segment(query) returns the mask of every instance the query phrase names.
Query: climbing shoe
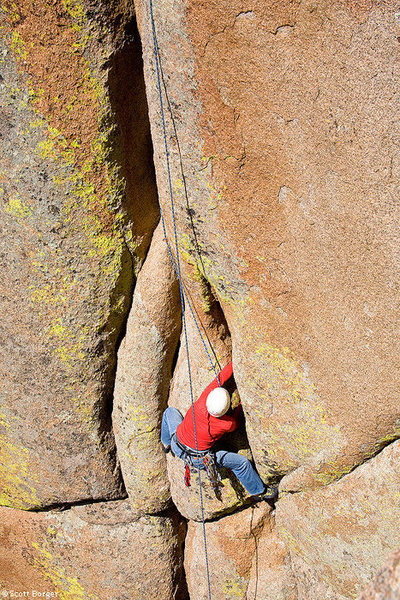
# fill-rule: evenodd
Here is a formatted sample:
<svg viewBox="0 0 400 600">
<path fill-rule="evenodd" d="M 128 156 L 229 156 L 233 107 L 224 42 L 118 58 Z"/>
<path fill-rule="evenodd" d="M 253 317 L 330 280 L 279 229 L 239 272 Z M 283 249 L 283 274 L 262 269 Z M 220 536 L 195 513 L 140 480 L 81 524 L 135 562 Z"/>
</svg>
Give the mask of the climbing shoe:
<svg viewBox="0 0 400 600">
<path fill-rule="evenodd" d="M 162 448 L 164 453 L 167 454 L 171 451 L 171 447 L 170 445 L 166 446 L 163 444 L 162 443 Z"/>
<path fill-rule="evenodd" d="M 279 491 L 278 490 L 278 486 L 265 486 L 264 491 L 260 494 L 252 496 L 252 498 L 256 501 L 266 501 L 272 506 L 273 506 L 278 498 Z"/>
</svg>

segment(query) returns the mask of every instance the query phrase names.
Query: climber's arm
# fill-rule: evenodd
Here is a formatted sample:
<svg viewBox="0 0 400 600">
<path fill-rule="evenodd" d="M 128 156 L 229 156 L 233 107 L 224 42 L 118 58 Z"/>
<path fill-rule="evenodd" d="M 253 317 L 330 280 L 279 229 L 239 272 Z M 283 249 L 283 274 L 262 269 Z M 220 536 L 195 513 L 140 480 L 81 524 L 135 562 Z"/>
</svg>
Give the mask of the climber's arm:
<svg viewBox="0 0 400 600">
<path fill-rule="evenodd" d="M 221 383 L 221 386 L 227 389 L 231 395 L 236 388 L 235 380 L 233 376 L 233 366 L 231 361 L 227 366 L 223 368 L 218 375 L 218 379 L 216 376 L 212 381 L 205 389 L 199 398 L 196 402 L 201 403 L 206 402 L 209 393 L 216 389 Z"/>
<path fill-rule="evenodd" d="M 203 401 L 205 402 L 210 392 L 220 386 L 225 387 L 232 394 L 233 390 L 231 391 L 232 384 L 236 387 L 233 376 L 233 365 L 231 361 L 227 366 L 222 369 L 219 374 L 205 389 L 200 396 L 198 401 Z"/>
<path fill-rule="evenodd" d="M 225 421 L 226 425 L 226 433 L 234 431 L 240 426 L 243 416 L 243 412 L 241 404 L 240 404 L 234 409 L 233 414 L 227 414 L 220 418 Z"/>
</svg>

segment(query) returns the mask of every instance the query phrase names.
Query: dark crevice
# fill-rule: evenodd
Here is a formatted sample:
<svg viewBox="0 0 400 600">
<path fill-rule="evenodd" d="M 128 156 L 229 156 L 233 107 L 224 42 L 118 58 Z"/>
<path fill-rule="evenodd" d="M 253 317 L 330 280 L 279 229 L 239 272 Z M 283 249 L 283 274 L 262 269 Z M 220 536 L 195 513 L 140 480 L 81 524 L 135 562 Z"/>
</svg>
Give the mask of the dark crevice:
<svg viewBox="0 0 400 600">
<path fill-rule="evenodd" d="M 113 400 L 116 379 L 118 352 L 126 334 L 128 319 L 133 301 L 137 275 L 146 258 L 154 232 L 160 219 L 160 210 L 158 200 L 148 108 L 145 89 L 141 43 L 135 18 L 125 26 L 126 42 L 113 57 L 108 82 L 111 106 L 117 125 L 114 129 L 114 137 L 110 157 L 111 164 L 117 166 L 120 175 L 125 181 L 125 195 L 123 206 L 130 229 L 125 237 L 131 263 L 124 265 L 125 276 L 129 282 L 129 290 L 125 290 L 126 302 L 114 341 L 114 359 L 112 367 L 112 381 L 107 398 L 104 419 L 108 421 L 112 433 L 112 422 Z M 163 511 L 154 514 L 158 517 L 168 517 L 173 519 L 178 540 L 175 549 L 173 573 L 176 600 L 188 600 L 189 597 L 183 563 L 183 550 L 187 527 L 186 522 L 179 513 L 171 500 Z M 179 348 L 178 340 L 170 371 L 170 380 L 176 364 Z M 65 510 L 67 506 L 62 505 L 52 508 L 58 510 Z M 115 456 L 118 463 L 117 449 L 115 449 Z M 128 497 L 124 488 L 124 498 Z M 159 384 L 166 386 L 165 382 Z"/>
<path fill-rule="evenodd" d="M 174 600 L 190 600 L 184 564 L 185 545 L 187 533 L 187 520 L 181 516 L 174 506 L 175 522 L 175 530 L 177 531 L 178 543 L 175 549 L 174 558 L 175 571 L 174 576 L 175 589 Z"/>
<path fill-rule="evenodd" d="M 124 208 L 132 228 L 131 232 L 133 237 L 135 269 L 136 273 L 144 259 L 154 231 L 160 219 L 160 211 L 158 199 L 148 107 L 145 88 L 142 48 L 135 18 L 128 26 L 129 36 L 125 44 L 114 56 L 108 82 L 111 106 L 117 122 L 116 139 L 112 158 L 120 167 L 120 173 L 126 181 Z"/>
<path fill-rule="evenodd" d="M 328 488 L 344 479 L 359 468 L 373 460 L 383 452 L 387 447 L 396 442 L 399 441 L 400 438 L 394 437 L 391 439 L 386 441 L 372 452 L 369 456 L 365 457 L 361 462 L 348 469 L 347 471 L 342 473 L 341 476 L 336 478 L 317 489 Z M 308 488 L 292 489 L 285 489 L 284 494 L 289 496 L 300 494 L 310 490 Z M 288 476 L 296 471 L 298 469 L 294 469 L 283 476 Z"/>
<path fill-rule="evenodd" d="M 370 455 L 366 457 L 359 463 L 355 465 L 345 473 L 344 473 L 339 477 L 330 483 L 329 482 L 328 486 L 334 484 L 339 481 L 346 477 L 359 468 L 368 463 L 374 459 L 386 449 L 387 447 L 396 442 L 399 441 L 400 438 L 393 436 L 392 439 L 387 440 L 378 446 L 374 448 Z"/>
<path fill-rule="evenodd" d="M 200 275 L 202 290 L 202 295 L 204 303 L 204 310 L 210 321 L 209 325 L 213 328 L 217 330 L 219 339 L 224 342 L 231 339 L 230 333 L 223 309 L 219 301 L 216 293 L 211 285 L 204 276 Z"/>
<path fill-rule="evenodd" d="M 23 509 L 27 512 L 39 513 L 52 511 L 61 512 L 79 506 L 89 506 L 95 504 L 105 503 L 112 502 L 119 502 L 128 498 L 126 493 L 120 498 L 112 498 L 114 499 L 105 498 L 85 500 L 70 502 L 50 504 L 44 507 L 28 509 Z"/>
<path fill-rule="evenodd" d="M 172 361 L 170 376 L 172 382 L 173 374 L 174 374 L 178 359 L 181 346 L 181 339 L 179 339 L 176 347 Z"/>
<path fill-rule="evenodd" d="M 256 600 L 258 596 L 259 570 L 259 539 L 263 530 L 265 526 L 265 517 L 262 518 L 261 522 L 257 525 L 253 527 L 254 511 L 254 507 L 252 507 L 252 512 L 250 524 L 250 535 L 254 541 L 254 566 L 251 570 L 255 569 L 255 587 L 253 599 Z M 248 598 L 248 588 L 249 580 L 248 582 L 246 592 L 246 598 Z"/>
<path fill-rule="evenodd" d="M 103 343 L 99 345 L 98 352 L 111 354 L 105 386 L 105 401 L 101 409 L 100 419 L 103 439 L 108 441 L 112 434 L 112 415 L 118 351 L 121 343 L 125 336 L 128 317 L 132 305 L 136 276 L 144 261 L 149 248 L 152 236 L 160 217 L 153 157 L 153 152 L 145 87 L 141 43 L 137 27 L 136 19 L 132 19 L 125 27 L 126 36 L 124 45 L 120 47 L 110 60 L 108 82 L 111 111 L 113 122 L 104 123 L 109 132 L 109 164 L 125 182 L 123 193 L 122 208 L 125 214 L 122 233 L 126 240 L 121 273 L 110 301 L 111 306 L 118 306 L 120 299 L 123 304 L 111 316 L 105 328 L 112 334 L 105 334 Z M 121 482 L 121 494 L 126 494 L 116 448 L 114 449 L 115 471 Z M 118 203 L 114 210 L 120 210 Z"/>
<path fill-rule="evenodd" d="M 132 223 L 142 223 L 142 232 L 133 231 L 134 238 L 140 233 L 142 237 L 135 251 L 133 268 L 136 273 L 144 259 L 154 230 L 159 218 L 159 211 L 153 162 L 147 106 L 144 87 L 142 54 L 136 25 L 132 24 L 130 31 L 132 38 L 115 56 L 109 80 L 112 105 L 117 116 L 119 144 L 116 145 L 115 157 L 126 180 L 126 199 L 125 210 Z M 221 344 L 231 352 L 231 337 L 227 321 L 217 295 L 208 280 L 203 257 L 207 253 L 201 246 L 196 216 L 190 204 L 184 165 L 173 108 L 169 99 L 163 72 L 161 67 L 161 76 L 174 134 L 183 186 L 187 227 L 191 234 L 195 261 L 203 306 L 202 315 L 195 313 L 203 334 L 208 341 L 217 368 L 222 368 L 213 346 Z M 177 548 L 176 563 L 177 600 L 185 600 L 189 598 L 182 560 L 183 547 L 186 530 L 186 525 L 182 540 L 182 549 Z M 244 427 L 239 431 L 226 438 L 223 443 L 236 451 L 240 448 L 250 449 Z M 132 289 L 124 323 L 120 328 L 116 345 L 116 353 L 125 334 L 127 318 L 132 301 L 134 283 Z M 249 499 L 239 509 L 235 509 L 208 521 L 216 521 L 230 513 L 248 509 L 251 504 Z M 172 501 L 163 512 L 158 512 L 157 516 L 178 514 Z M 171 377 L 176 367 L 180 345 L 178 342 L 171 366 Z M 177 522 L 177 532 L 184 522 L 181 515 Z M 111 400 L 108 409 L 111 418 L 112 404 Z M 195 311 L 195 304 L 189 297 L 192 307 Z"/>
</svg>

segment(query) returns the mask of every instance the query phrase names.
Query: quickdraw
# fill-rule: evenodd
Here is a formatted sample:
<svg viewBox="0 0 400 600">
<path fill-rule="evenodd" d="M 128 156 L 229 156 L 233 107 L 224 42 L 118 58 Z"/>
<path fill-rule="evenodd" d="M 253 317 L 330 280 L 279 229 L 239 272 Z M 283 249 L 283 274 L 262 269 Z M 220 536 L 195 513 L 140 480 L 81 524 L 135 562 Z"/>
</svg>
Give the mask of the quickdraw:
<svg viewBox="0 0 400 600">
<path fill-rule="evenodd" d="M 206 472 L 212 487 L 217 498 L 220 499 L 220 490 L 222 479 L 215 460 L 214 454 L 210 453 L 204 457 L 203 462 Z"/>
<path fill-rule="evenodd" d="M 185 468 L 185 478 L 184 476 L 185 486 L 187 487 L 191 487 L 190 476 L 190 469 L 189 464 L 186 463 Z"/>
</svg>

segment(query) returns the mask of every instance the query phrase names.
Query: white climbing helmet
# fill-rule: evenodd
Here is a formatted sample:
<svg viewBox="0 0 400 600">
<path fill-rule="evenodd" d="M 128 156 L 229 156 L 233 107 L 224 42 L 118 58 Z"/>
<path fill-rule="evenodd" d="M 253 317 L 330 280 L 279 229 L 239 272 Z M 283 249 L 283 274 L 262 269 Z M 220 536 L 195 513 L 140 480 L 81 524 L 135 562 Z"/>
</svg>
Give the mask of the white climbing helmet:
<svg viewBox="0 0 400 600">
<path fill-rule="evenodd" d="M 230 406 L 230 396 L 227 390 L 222 387 L 218 387 L 211 391 L 208 396 L 206 402 L 206 406 L 208 411 L 212 416 L 216 417 L 220 417 L 224 415 L 228 410 Z"/>
</svg>

